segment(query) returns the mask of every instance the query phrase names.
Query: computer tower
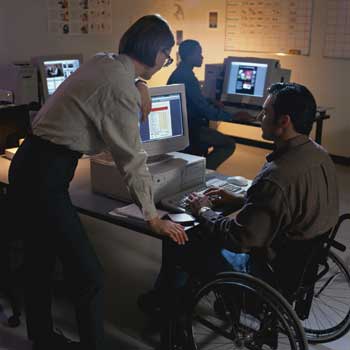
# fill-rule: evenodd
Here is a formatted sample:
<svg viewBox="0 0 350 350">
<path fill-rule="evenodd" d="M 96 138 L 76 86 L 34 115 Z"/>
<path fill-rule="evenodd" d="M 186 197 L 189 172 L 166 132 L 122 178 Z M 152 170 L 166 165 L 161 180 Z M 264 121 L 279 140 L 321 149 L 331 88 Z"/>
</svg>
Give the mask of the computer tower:
<svg viewBox="0 0 350 350">
<path fill-rule="evenodd" d="M 154 199 L 156 203 L 168 196 L 205 183 L 206 158 L 178 152 L 173 152 L 168 154 L 170 156 L 166 161 L 153 163 L 149 164 L 148 167 L 152 177 L 154 193 Z M 91 171 L 91 183 L 93 191 L 125 202 L 131 202 L 132 199 L 129 193 L 121 175 L 110 155 L 103 154 L 92 158 L 91 159 L 90 167 Z"/>
</svg>

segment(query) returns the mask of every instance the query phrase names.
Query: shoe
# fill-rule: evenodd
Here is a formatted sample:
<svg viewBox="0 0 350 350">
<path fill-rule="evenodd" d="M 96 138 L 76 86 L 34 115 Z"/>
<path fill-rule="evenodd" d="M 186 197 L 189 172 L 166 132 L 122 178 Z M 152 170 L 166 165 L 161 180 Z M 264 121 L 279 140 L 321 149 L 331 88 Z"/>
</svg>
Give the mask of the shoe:
<svg viewBox="0 0 350 350">
<path fill-rule="evenodd" d="M 161 306 L 161 296 L 159 291 L 153 289 L 153 290 L 150 291 L 146 293 L 142 294 L 138 297 L 137 304 L 140 310 L 147 315 L 151 317 L 156 317 L 160 316 Z"/>
<path fill-rule="evenodd" d="M 81 346 L 79 342 L 75 342 L 71 340 L 64 336 L 64 335 L 60 330 L 59 333 L 53 333 L 48 337 L 42 340 L 37 341 L 33 341 L 33 343 L 32 350 L 82 350 Z"/>
</svg>

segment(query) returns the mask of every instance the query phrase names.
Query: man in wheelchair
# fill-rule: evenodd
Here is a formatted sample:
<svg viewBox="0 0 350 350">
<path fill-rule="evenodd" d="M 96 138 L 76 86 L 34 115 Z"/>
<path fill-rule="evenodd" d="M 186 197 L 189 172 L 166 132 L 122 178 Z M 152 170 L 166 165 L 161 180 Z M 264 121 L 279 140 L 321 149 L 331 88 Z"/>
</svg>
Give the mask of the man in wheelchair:
<svg viewBox="0 0 350 350">
<path fill-rule="evenodd" d="M 153 307 L 160 300 L 159 293 L 167 294 L 169 303 L 169 297 L 176 295 L 176 288 L 182 287 L 189 276 L 196 275 L 205 279 L 223 271 L 249 272 L 255 275 L 265 274 L 261 260 L 269 262 L 277 268 L 282 262 L 288 266 L 288 278 L 284 278 L 285 290 L 289 289 L 297 270 L 303 269 L 313 248 L 336 224 L 338 217 L 338 191 L 335 167 L 331 159 L 325 150 L 309 138 L 316 112 L 315 99 L 306 87 L 295 83 L 278 83 L 272 85 L 259 117 L 261 121 L 262 135 L 264 139 L 273 141 L 275 148 L 258 174 L 244 197 L 231 195 L 221 189 L 211 188 L 203 197 L 193 193 L 189 198 L 192 212 L 201 223 L 201 234 L 183 246 L 177 246 L 164 240 L 162 269 L 157 281 L 155 290 L 140 298 L 139 305 L 145 310 Z M 235 217 L 226 217 L 210 208 L 223 204 L 241 208 Z M 295 246 L 292 253 L 287 249 L 290 245 Z"/>
</svg>

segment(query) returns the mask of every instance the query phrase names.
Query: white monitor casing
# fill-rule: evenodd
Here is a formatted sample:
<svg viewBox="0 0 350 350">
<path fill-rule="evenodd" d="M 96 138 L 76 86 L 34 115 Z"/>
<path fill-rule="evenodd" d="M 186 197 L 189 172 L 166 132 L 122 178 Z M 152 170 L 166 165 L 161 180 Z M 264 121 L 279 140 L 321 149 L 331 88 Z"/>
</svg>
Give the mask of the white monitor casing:
<svg viewBox="0 0 350 350">
<path fill-rule="evenodd" d="M 40 98 L 42 103 L 46 101 L 49 97 L 48 87 L 47 83 L 47 79 L 44 62 L 50 61 L 71 60 L 78 60 L 80 66 L 83 62 L 83 54 L 59 54 L 57 55 L 52 55 L 32 57 L 31 60 L 32 64 L 37 67 L 38 71 L 39 93 Z"/>
<path fill-rule="evenodd" d="M 189 144 L 189 137 L 188 124 L 186 103 L 186 99 L 185 88 L 184 84 L 172 84 L 174 85 L 169 85 L 157 87 L 153 87 L 149 89 L 150 94 L 151 98 L 153 97 L 170 95 L 175 94 L 180 94 L 181 102 L 181 108 L 183 131 L 183 135 L 175 137 L 167 138 L 160 140 L 145 142 L 143 142 L 143 148 L 147 153 L 149 157 L 154 157 L 161 156 L 170 152 L 180 151 L 186 148 Z"/>
<path fill-rule="evenodd" d="M 291 71 L 287 69 L 281 69 L 279 62 L 279 60 L 274 59 L 251 57 L 227 57 L 225 60 L 225 73 L 222 93 L 221 97 L 221 101 L 225 103 L 235 103 L 245 105 L 249 105 L 262 106 L 268 94 L 267 90 L 270 85 L 274 83 L 283 81 L 288 82 L 290 78 Z M 229 83 L 230 75 L 231 64 L 236 62 L 238 63 L 267 64 L 267 70 L 263 92 L 263 96 L 258 96 L 238 94 L 232 94 L 227 92 Z"/>
</svg>

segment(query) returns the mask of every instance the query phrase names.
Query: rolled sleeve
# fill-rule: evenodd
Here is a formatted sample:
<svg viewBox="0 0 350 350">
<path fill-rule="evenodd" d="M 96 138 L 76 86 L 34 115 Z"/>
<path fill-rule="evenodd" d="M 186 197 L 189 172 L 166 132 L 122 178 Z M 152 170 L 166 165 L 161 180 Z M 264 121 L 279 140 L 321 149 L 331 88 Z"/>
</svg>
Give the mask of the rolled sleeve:
<svg viewBox="0 0 350 350">
<path fill-rule="evenodd" d="M 125 181 L 127 187 L 132 197 L 138 206 L 142 209 L 145 219 L 148 220 L 157 216 L 157 212 L 154 203 L 151 175 L 146 164 L 147 156 L 146 152 L 142 148 L 139 134 L 138 115 L 139 108 L 134 97 L 126 94 L 118 95 L 118 101 L 114 104 L 115 110 L 103 118 L 101 126 L 102 136 L 111 153 L 114 160 Z"/>
</svg>

